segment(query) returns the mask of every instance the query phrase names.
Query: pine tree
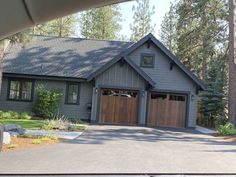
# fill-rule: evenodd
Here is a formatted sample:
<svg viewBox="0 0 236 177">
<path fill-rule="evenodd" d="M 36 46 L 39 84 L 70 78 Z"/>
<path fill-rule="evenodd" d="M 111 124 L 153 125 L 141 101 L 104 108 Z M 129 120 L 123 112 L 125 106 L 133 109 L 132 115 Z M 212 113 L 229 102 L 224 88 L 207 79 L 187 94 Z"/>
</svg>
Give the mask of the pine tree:
<svg viewBox="0 0 236 177">
<path fill-rule="evenodd" d="M 174 53 L 176 52 L 176 27 L 177 19 L 176 8 L 174 4 L 172 3 L 171 3 L 169 11 L 165 14 L 163 20 L 162 19 L 161 30 L 159 31 L 160 35 L 160 39 L 165 46 L 171 51 Z"/>
<path fill-rule="evenodd" d="M 229 74 L 229 79 L 228 98 L 228 105 L 229 113 L 228 113 L 230 121 L 236 126 L 236 68 L 235 49 L 236 45 L 235 36 L 235 4 L 236 4 L 234 0 L 230 0 L 228 1 L 229 3 L 229 58 L 228 62 Z"/>
<path fill-rule="evenodd" d="M 226 113 L 227 101 L 227 67 L 226 63 L 227 57 L 224 52 L 222 56 L 218 58 L 214 58 L 209 64 L 209 69 L 207 72 L 206 83 L 207 81 L 207 90 L 201 93 L 199 98 L 200 104 L 200 108 L 199 110 L 202 117 L 201 118 L 199 123 L 206 126 L 213 127 L 224 124 L 228 121 Z"/>
<path fill-rule="evenodd" d="M 155 25 L 152 25 L 152 21 L 151 18 L 153 14 L 154 16 L 155 10 L 155 6 L 152 7 L 152 9 L 150 9 L 150 4 L 149 0 L 136 0 L 137 4 L 137 6 L 134 5 L 132 9 L 134 13 L 133 18 L 133 24 L 130 25 L 130 28 L 132 32 L 131 39 L 133 41 L 137 41 L 149 33 L 153 32 L 154 30 Z"/>
<path fill-rule="evenodd" d="M 206 79 L 206 73 L 208 65 L 214 54 L 217 50 L 217 46 L 222 45 L 225 41 L 225 34 L 227 34 L 227 28 L 225 28 L 226 14 L 226 10 L 224 6 L 224 2 L 221 0 L 197 0 L 199 1 L 191 0 L 181 0 L 177 5 L 177 11 L 178 19 L 176 28 L 177 30 L 176 36 L 177 46 L 177 50 L 176 54 L 188 68 L 192 70 L 196 70 L 200 77 L 204 80 Z"/>
<path fill-rule="evenodd" d="M 82 12 L 80 24 L 81 31 L 81 35 L 86 38 L 97 39 L 118 39 L 118 33 L 121 29 L 121 25 L 119 23 L 121 20 L 121 14 L 119 10 L 120 10 L 118 5 L 114 5 L 110 6 L 107 6 L 90 10 L 83 13 Z"/>
<path fill-rule="evenodd" d="M 66 17 L 60 18 L 59 18 L 55 20 L 42 24 L 35 26 L 32 30 L 33 34 L 44 35 L 55 36 L 64 37 L 71 36 L 75 34 L 75 30 L 76 22 L 77 19 L 75 15 L 71 15 Z"/>
</svg>

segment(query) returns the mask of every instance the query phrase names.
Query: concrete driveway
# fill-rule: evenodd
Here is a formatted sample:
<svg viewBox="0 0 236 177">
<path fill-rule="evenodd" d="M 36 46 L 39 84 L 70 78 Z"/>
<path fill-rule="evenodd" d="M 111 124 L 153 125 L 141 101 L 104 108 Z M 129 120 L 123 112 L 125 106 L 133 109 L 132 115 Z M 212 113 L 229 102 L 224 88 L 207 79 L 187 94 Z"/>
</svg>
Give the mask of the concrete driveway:
<svg viewBox="0 0 236 177">
<path fill-rule="evenodd" d="M 158 129 L 139 127 L 117 126 L 91 126 L 78 139 L 57 144 L 34 148 L 30 149 L 18 150 L 14 152 L 0 154 L 0 173 L 232 173 L 236 173 L 236 143 L 227 142 L 208 135 L 204 135 L 192 130 L 187 130 L 183 131 L 171 129 Z"/>
</svg>

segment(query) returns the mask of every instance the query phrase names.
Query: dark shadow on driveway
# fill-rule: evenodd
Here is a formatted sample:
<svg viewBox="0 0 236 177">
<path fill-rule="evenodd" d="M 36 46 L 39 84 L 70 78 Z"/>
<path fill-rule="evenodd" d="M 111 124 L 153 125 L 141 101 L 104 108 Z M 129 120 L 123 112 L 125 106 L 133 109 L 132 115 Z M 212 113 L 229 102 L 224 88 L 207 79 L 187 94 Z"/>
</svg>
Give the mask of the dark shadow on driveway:
<svg viewBox="0 0 236 177">
<path fill-rule="evenodd" d="M 66 143 L 81 144 L 103 144 L 107 142 L 107 141 L 126 140 L 139 141 L 152 142 L 167 141 L 188 142 L 212 145 L 236 145 L 236 142 L 221 141 L 209 135 L 204 135 L 193 129 L 187 129 L 165 128 L 155 128 L 137 127 L 133 127 L 111 126 L 113 127 L 107 126 L 103 126 L 103 128 L 94 128 L 86 130 L 83 135 L 78 138 L 74 140 L 69 140 L 65 141 Z M 236 152 L 236 149 L 231 150 Z"/>
</svg>

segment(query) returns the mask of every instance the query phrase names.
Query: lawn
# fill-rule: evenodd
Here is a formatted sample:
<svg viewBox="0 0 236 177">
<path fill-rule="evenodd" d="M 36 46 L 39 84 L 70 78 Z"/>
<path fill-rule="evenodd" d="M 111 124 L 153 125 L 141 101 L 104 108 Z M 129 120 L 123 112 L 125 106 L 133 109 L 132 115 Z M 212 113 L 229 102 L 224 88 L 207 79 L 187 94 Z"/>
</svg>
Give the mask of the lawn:
<svg viewBox="0 0 236 177">
<path fill-rule="evenodd" d="M 34 120 L 18 119 L 0 119 L 0 125 L 1 123 L 4 124 L 17 124 L 21 126 L 25 129 L 37 130 L 41 129 L 42 125 L 43 127 L 44 121 L 40 120 Z"/>
</svg>

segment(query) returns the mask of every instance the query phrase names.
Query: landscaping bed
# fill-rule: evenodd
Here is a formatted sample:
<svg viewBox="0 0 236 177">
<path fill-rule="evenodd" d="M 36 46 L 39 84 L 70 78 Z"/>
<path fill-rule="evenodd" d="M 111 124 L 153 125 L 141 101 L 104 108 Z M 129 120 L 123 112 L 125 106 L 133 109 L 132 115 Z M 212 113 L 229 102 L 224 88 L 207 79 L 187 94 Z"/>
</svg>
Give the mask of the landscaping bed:
<svg viewBox="0 0 236 177">
<path fill-rule="evenodd" d="M 236 128 L 232 125 L 234 124 L 228 123 L 224 125 L 220 125 L 217 132 L 219 133 L 214 134 L 214 136 L 219 138 L 222 139 L 232 142 L 236 142 Z"/>
<path fill-rule="evenodd" d="M 3 146 L 2 152 L 8 152 L 20 149 L 30 148 L 42 146 L 53 144 L 60 142 L 61 141 L 56 138 L 58 137 L 52 136 L 36 136 L 26 135 L 24 136 L 12 137 L 11 139 L 11 143 L 12 144 L 4 145 Z"/>
</svg>

